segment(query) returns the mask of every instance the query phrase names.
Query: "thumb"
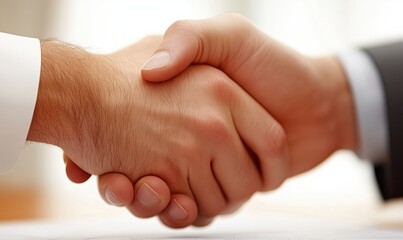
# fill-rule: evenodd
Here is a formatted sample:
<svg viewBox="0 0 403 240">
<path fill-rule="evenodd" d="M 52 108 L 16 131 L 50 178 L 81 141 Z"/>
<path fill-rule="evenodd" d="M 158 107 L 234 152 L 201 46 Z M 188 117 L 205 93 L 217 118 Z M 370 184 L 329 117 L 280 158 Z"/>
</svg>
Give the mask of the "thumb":
<svg viewBox="0 0 403 240">
<path fill-rule="evenodd" d="M 239 15 L 240 14 L 225 14 L 215 17 L 202 20 L 189 20 L 179 21 L 170 26 L 166 32 L 159 48 L 147 62 L 142 66 L 142 76 L 145 80 L 154 82 L 165 81 L 175 76 L 183 71 L 192 63 L 207 64 L 221 69 L 225 71 L 230 59 L 235 59 L 237 61 L 242 61 L 242 59 L 238 59 L 239 51 L 244 43 L 241 34 L 246 33 L 243 31 L 249 27 L 249 22 Z"/>
<path fill-rule="evenodd" d="M 199 25 L 192 21 L 180 21 L 173 24 L 167 31 L 159 48 L 143 66 L 141 71 L 142 77 L 146 80 L 155 82 L 167 80 L 182 72 L 184 70 L 194 61 L 199 50 L 198 37 L 187 30 L 190 25 Z"/>
</svg>

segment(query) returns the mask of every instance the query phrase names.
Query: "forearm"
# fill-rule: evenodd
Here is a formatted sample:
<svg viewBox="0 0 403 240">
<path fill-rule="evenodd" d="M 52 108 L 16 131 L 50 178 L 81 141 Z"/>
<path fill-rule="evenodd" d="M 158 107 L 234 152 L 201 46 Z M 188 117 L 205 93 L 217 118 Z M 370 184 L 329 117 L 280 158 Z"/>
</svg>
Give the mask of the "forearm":
<svg viewBox="0 0 403 240">
<path fill-rule="evenodd" d="M 93 55 L 75 47 L 55 41 L 46 41 L 41 41 L 41 51 L 42 55 L 41 64 L 41 72 L 40 81 L 36 105 L 27 140 L 31 141 L 47 143 L 62 147 L 73 142 L 79 142 L 84 132 L 79 130 L 90 122 L 94 106 L 97 100 L 96 89 L 98 85 L 93 83 L 91 71 L 95 71 L 90 63 L 96 61 Z"/>
</svg>

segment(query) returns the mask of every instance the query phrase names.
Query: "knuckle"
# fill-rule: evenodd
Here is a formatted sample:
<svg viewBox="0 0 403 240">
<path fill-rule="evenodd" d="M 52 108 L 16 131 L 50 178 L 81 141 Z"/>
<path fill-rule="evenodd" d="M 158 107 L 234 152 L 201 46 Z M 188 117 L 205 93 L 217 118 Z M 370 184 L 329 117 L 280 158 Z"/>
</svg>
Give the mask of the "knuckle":
<svg viewBox="0 0 403 240">
<path fill-rule="evenodd" d="M 263 175 L 262 180 L 262 186 L 260 191 L 266 191 L 273 190 L 277 188 L 283 183 L 285 179 L 285 175 L 288 170 L 287 163 L 288 162 L 286 154 L 287 143 L 286 134 L 283 128 L 277 123 L 271 123 L 266 129 L 264 133 L 264 141 L 263 158 L 270 162 L 268 165 L 264 164 L 263 165 L 261 170 Z"/>
<path fill-rule="evenodd" d="M 182 156 L 186 159 L 191 159 L 197 157 L 195 156 L 199 156 L 199 147 L 195 139 L 189 139 L 185 141 L 183 141 L 181 142 L 180 147 L 182 154 Z"/>
<path fill-rule="evenodd" d="M 226 78 L 225 77 L 223 73 L 219 71 L 216 71 L 215 73 L 211 75 L 210 81 L 206 81 L 208 85 L 207 87 L 209 91 L 213 93 L 217 98 L 226 100 L 225 99 L 229 100 L 232 97 L 234 90 L 233 86 L 230 81 Z"/>
<path fill-rule="evenodd" d="M 224 119 L 224 118 L 218 115 L 214 115 L 212 116 L 208 116 L 201 120 L 201 131 L 203 131 L 209 138 L 214 139 L 218 142 L 227 141 L 231 136 L 231 131 L 229 126 L 225 120 Z"/>
<path fill-rule="evenodd" d="M 186 33 L 193 32 L 193 30 L 195 26 L 195 22 L 191 20 L 179 20 L 175 22 L 168 28 L 167 32 L 182 32 Z"/>
<path fill-rule="evenodd" d="M 200 78 L 204 80 L 198 82 L 198 87 L 203 91 L 209 94 L 209 98 L 218 103 L 221 108 L 219 109 L 228 109 L 228 107 L 233 107 L 233 101 L 239 103 L 240 99 L 243 99 L 239 95 L 239 89 L 237 89 L 238 86 L 223 72 L 218 69 L 214 68 L 210 66 L 203 66 L 199 65 L 191 69 L 196 71 L 191 73 L 197 74 L 199 72 L 203 72 L 203 75 L 200 75 Z M 210 109 L 212 108 L 210 104 Z"/>
<path fill-rule="evenodd" d="M 197 53 L 194 59 L 196 62 L 201 60 L 208 56 L 208 49 L 209 44 L 205 44 L 207 41 L 206 37 L 209 35 L 204 26 L 203 28 L 203 21 L 189 20 L 178 20 L 167 29 L 166 35 L 173 34 L 171 35 L 181 36 L 186 40 L 181 42 L 185 45 L 189 44 L 193 50 L 197 49 Z"/>
<path fill-rule="evenodd" d="M 286 134 L 283 128 L 277 123 L 273 122 L 274 123 L 271 123 L 265 128 L 263 136 L 264 150 L 264 154 L 267 156 L 275 156 L 282 155 L 286 146 Z"/>
<path fill-rule="evenodd" d="M 232 87 L 229 83 L 229 82 L 224 80 L 220 75 L 219 77 L 215 79 L 216 80 L 211 82 L 211 86 L 212 90 L 213 90 L 217 93 L 221 95 L 223 94 L 227 94 L 231 92 L 232 92 Z"/>
</svg>

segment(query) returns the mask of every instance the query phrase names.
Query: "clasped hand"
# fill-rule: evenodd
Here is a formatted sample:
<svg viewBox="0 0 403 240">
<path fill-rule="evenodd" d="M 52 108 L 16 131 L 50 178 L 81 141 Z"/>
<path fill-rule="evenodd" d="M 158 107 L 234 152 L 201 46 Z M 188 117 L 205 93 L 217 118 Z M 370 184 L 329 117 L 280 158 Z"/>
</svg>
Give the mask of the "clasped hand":
<svg viewBox="0 0 403 240">
<path fill-rule="evenodd" d="M 97 150 L 107 149 L 111 151 L 99 151 L 91 161 L 76 153 L 66 151 L 67 175 L 75 182 L 85 181 L 90 174 L 103 174 L 99 179 L 100 194 L 110 203 L 118 199 L 118 203 L 124 205 L 136 216 L 147 217 L 158 215 L 164 224 L 171 227 L 184 227 L 191 224 L 206 225 L 216 216 L 236 210 L 257 191 L 265 191 L 277 188 L 285 179 L 315 167 L 334 152 L 340 149 L 355 149 L 357 144 L 351 96 L 343 71 L 335 57 L 308 58 L 277 42 L 258 30 L 247 20 L 236 14 L 225 14 L 214 18 L 196 21 L 179 21 L 168 29 L 161 44 L 156 38 L 144 40 L 126 49 L 106 57 L 120 66 L 116 71 L 123 72 L 124 79 L 113 78 L 114 88 L 106 93 L 119 98 L 120 102 L 108 110 L 114 115 L 106 115 L 116 121 Z M 158 83 L 148 83 L 141 79 L 134 63 L 141 63 L 154 53 L 144 66 L 141 73 L 145 80 Z M 104 166 L 94 173 L 93 166 Z M 104 124 L 110 123 L 110 119 L 106 118 Z"/>
</svg>

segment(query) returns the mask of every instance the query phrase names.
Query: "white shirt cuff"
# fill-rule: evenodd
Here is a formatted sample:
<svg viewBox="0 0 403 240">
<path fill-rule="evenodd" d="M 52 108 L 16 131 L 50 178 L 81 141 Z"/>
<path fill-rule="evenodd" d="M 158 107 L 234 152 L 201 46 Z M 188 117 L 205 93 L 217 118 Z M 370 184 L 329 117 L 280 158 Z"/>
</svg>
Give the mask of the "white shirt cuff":
<svg viewBox="0 0 403 240">
<path fill-rule="evenodd" d="M 340 53 L 339 57 L 344 68 L 350 84 L 355 104 L 359 141 L 360 145 L 358 151 L 359 158 L 367 159 L 375 163 L 379 163 L 387 161 L 389 154 L 389 141 L 388 122 L 386 108 L 386 99 L 381 78 L 375 65 L 368 55 L 362 51 L 358 50 L 351 50 Z"/>
<path fill-rule="evenodd" d="M 41 56 L 41 51 L 39 39 L 28 38 L 2 33 L 0 33 L 0 129 L 0 172 L 7 171 L 13 166 L 25 144 L 35 106 L 40 76 Z"/>
</svg>

